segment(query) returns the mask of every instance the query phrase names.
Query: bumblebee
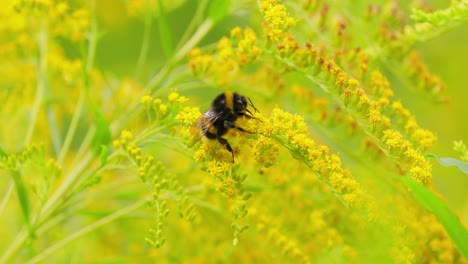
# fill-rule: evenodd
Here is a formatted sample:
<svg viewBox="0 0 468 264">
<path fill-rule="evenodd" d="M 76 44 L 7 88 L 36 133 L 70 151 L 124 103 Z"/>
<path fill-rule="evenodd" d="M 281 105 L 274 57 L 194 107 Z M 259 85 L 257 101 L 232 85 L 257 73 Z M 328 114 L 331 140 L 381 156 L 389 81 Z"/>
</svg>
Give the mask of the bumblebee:
<svg viewBox="0 0 468 264">
<path fill-rule="evenodd" d="M 199 118 L 196 126 L 200 132 L 200 137 L 197 141 L 201 138 L 204 137 L 211 140 L 216 140 L 220 143 L 225 146 L 228 151 L 231 152 L 233 161 L 234 163 L 234 155 L 233 150 L 227 139 L 222 137 L 224 135 L 231 129 L 236 129 L 239 131 L 249 133 L 253 133 L 242 128 L 236 125 L 236 121 L 239 117 L 254 118 L 252 112 L 246 107 L 251 106 L 256 113 L 258 111 L 249 98 L 241 95 L 235 92 L 225 92 L 220 94 L 213 100 L 209 109 Z"/>
</svg>

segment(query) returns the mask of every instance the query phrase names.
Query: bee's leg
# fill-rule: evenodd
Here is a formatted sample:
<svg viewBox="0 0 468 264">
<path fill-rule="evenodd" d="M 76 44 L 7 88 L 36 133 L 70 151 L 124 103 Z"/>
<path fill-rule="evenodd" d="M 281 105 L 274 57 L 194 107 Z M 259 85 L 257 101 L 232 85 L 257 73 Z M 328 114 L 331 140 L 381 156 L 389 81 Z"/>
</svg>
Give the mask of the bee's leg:
<svg viewBox="0 0 468 264">
<path fill-rule="evenodd" d="M 228 139 L 223 138 L 219 136 L 217 139 L 221 144 L 226 146 L 226 148 L 230 153 L 231 151 L 233 162 L 234 164 L 234 157 L 233 150 L 231 146 L 227 140 Z"/>
<path fill-rule="evenodd" d="M 251 133 L 249 134 L 254 134 L 253 132 L 249 131 L 237 126 L 232 122 L 226 121 L 224 121 L 224 127 L 229 128 L 234 128 L 242 132 Z"/>
</svg>

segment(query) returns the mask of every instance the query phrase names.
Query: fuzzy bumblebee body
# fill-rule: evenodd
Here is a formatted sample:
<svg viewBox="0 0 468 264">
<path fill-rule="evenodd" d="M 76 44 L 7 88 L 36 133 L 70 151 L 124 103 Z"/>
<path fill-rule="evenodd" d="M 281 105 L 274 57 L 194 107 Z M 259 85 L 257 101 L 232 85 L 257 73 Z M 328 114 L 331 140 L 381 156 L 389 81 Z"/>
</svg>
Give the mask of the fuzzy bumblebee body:
<svg viewBox="0 0 468 264">
<path fill-rule="evenodd" d="M 256 112 L 257 110 L 252 103 L 249 98 L 246 97 L 234 92 L 224 92 L 216 97 L 211 104 L 210 108 L 199 118 L 197 125 L 202 137 L 205 137 L 212 140 L 216 140 L 226 147 L 227 150 L 232 153 L 233 163 L 234 161 L 233 149 L 227 140 L 221 136 L 225 135 L 230 129 L 236 129 L 242 132 L 253 133 L 237 126 L 235 122 L 240 117 L 253 118 L 252 113 L 246 108 L 250 105 Z"/>
</svg>

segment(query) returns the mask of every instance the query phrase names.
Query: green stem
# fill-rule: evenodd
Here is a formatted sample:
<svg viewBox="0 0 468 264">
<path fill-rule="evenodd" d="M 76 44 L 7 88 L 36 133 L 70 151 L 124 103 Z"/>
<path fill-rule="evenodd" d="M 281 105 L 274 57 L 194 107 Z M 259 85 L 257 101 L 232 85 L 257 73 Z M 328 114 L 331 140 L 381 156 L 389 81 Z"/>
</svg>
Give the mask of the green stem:
<svg viewBox="0 0 468 264">
<path fill-rule="evenodd" d="M 177 49 L 179 49 L 182 45 L 182 44 L 186 42 L 188 38 L 197 25 L 201 23 L 200 22 L 208 5 L 209 1 L 207 0 L 203 0 L 197 5 L 197 9 L 195 13 L 195 14 L 191 20 L 190 24 L 187 27 L 183 35 L 180 39 L 177 45 Z"/>
<path fill-rule="evenodd" d="M 14 182 L 12 181 L 11 180 L 5 193 L 1 203 L 0 204 L 0 215 L 2 215 L 5 208 L 11 196 L 14 186 Z"/>
<path fill-rule="evenodd" d="M 170 61 L 162 68 L 160 72 L 151 79 L 146 86 L 145 90 L 151 93 L 158 89 L 157 85 L 161 83 L 162 81 L 180 61 L 194 46 L 198 44 L 205 35 L 213 28 L 214 24 L 211 19 L 207 19 L 202 23 L 198 29 L 190 39 L 186 42 L 184 46 L 181 47 Z"/>
<path fill-rule="evenodd" d="M 62 183 L 54 193 L 45 204 L 41 211 L 37 215 L 35 219 L 34 224 L 40 223 L 48 219 L 52 215 L 54 211 L 57 206 L 75 184 L 80 176 L 83 175 L 83 172 L 93 158 L 93 153 L 88 153 L 74 169 L 68 173 L 66 177 L 64 178 Z"/>
<path fill-rule="evenodd" d="M 78 122 L 81 116 L 81 113 L 84 107 L 85 91 L 81 91 L 78 101 L 77 107 L 73 115 L 64 143 L 58 156 L 57 163 L 62 164 L 66 155 L 68 154 L 68 151 L 75 134 L 78 124 Z"/>
<path fill-rule="evenodd" d="M 37 87 L 35 99 L 31 113 L 31 118 L 24 142 L 25 146 L 30 144 L 31 142 L 37 120 L 41 106 L 45 92 L 46 88 L 47 76 L 47 61 L 48 35 L 45 21 L 43 21 L 41 26 L 39 30 L 37 39 L 39 48 L 39 55 L 37 69 L 37 73 L 38 77 L 37 82 Z M 28 229 L 24 228 L 20 232 L 16 237 L 14 242 L 10 244 L 8 248 L 0 259 L 0 263 L 8 263 L 11 258 L 16 255 L 21 248 L 24 244 L 28 236 Z"/>
<path fill-rule="evenodd" d="M 47 77 L 47 40 L 48 36 L 45 21 L 39 30 L 38 37 L 39 55 L 37 69 L 37 73 L 38 77 L 37 82 L 37 87 L 35 99 L 31 113 L 31 119 L 29 123 L 29 127 L 27 131 L 25 140 L 24 144 L 25 146 L 30 144 L 35 128 L 36 123 L 43 99 L 46 87 Z"/>
<path fill-rule="evenodd" d="M 80 161 L 86 150 L 88 150 L 91 143 L 91 141 L 96 131 L 95 127 L 91 127 L 91 128 L 87 130 L 87 133 L 83 139 L 81 143 L 80 147 L 76 153 L 75 156 L 73 163 L 74 164 L 75 164 Z"/>
<path fill-rule="evenodd" d="M 13 241 L 0 259 L 0 264 L 2 264 L 9 263 L 12 257 L 15 256 L 24 244 L 28 236 L 28 232 L 26 228 L 23 228 L 16 236 L 15 240 Z"/>
<path fill-rule="evenodd" d="M 144 93 L 146 94 L 150 93 L 151 94 L 155 92 L 159 87 L 158 87 L 163 81 L 172 71 L 177 64 L 188 52 L 190 50 L 213 28 L 214 24 L 212 20 L 206 19 L 194 34 L 187 42 L 183 47 L 179 49 L 172 59 L 148 82 L 144 89 Z M 134 120 L 135 116 L 139 114 L 142 109 L 143 108 L 139 108 L 140 104 L 139 102 L 137 103 L 133 103 L 129 108 L 130 110 L 126 113 L 121 115 L 122 119 L 117 120 L 111 124 L 111 133 L 114 135 L 123 129 L 130 120 Z"/>
<path fill-rule="evenodd" d="M 53 147 L 56 154 L 58 154 L 60 149 L 61 139 L 61 134 L 59 129 L 58 128 L 56 120 L 55 112 L 52 107 L 50 102 L 48 102 L 46 106 L 46 113 L 50 131 L 50 135 Z"/>
<path fill-rule="evenodd" d="M 68 153 L 71 143 L 75 135 L 78 123 L 85 104 L 86 92 L 89 91 L 90 81 L 90 77 L 91 71 L 93 67 L 95 55 L 97 44 L 97 24 L 96 17 L 94 12 L 95 8 L 95 4 L 93 0 L 90 0 L 91 20 L 89 36 L 88 45 L 88 50 L 84 72 L 85 86 L 85 91 L 82 91 L 78 100 L 77 106 L 73 116 L 63 145 L 58 158 L 58 163 L 61 164 Z"/>
<path fill-rule="evenodd" d="M 140 51 L 136 67 L 135 75 L 137 79 L 140 77 L 142 70 L 147 58 L 149 50 L 152 25 L 152 18 L 153 20 L 152 12 L 146 12 L 146 14 L 144 24 L 144 29 L 142 45 Z"/>
<path fill-rule="evenodd" d="M 97 21 L 95 13 L 95 2 L 92 0 L 90 0 L 90 9 L 91 17 L 90 32 L 88 46 L 88 54 L 86 63 L 85 68 L 85 73 L 88 78 L 89 78 L 91 71 L 93 67 L 95 55 L 97 44 Z"/>
<path fill-rule="evenodd" d="M 147 199 L 143 199 L 131 205 L 121 209 L 105 217 L 104 217 L 90 225 L 85 227 L 71 235 L 60 241 L 56 243 L 52 246 L 44 250 L 38 255 L 33 258 L 26 263 L 30 264 L 37 263 L 42 260 L 49 255 L 58 250 L 77 239 L 95 230 L 100 227 L 112 222 L 121 217 L 124 216 L 137 209 L 146 203 Z"/>
</svg>

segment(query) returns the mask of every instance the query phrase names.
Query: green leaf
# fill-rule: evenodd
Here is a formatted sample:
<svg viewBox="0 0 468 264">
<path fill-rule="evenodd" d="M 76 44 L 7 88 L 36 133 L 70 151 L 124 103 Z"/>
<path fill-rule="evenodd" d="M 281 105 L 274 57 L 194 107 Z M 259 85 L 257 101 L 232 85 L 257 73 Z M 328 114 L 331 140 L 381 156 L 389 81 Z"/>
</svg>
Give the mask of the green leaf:
<svg viewBox="0 0 468 264">
<path fill-rule="evenodd" d="M 216 1 L 211 1 L 211 3 L 208 10 L 208 17 L 210 18 L 216 23 L 223 19 L 227 14 L 228 13 L 231 2 L 231 0 L 214 0 Z"/>
<path fill-rule="evenodd" d="M 452 240 L 463 256 L 468 260 L 468 233 L 458 218 L 449 208 L 445 203 L 441 200 L 431 191 L 421 184 L 416 182 L 408 177 L 399 177 L 404 184 L 408 187 L 413 194 L 416 199 L 428 210 L 432 212 L 439 220 L 444 227 L 449 236 Z"/>
<path fill-rule="evenodd" d="M 163 49 L 165 53 L 165 55 L 169 57 L 173 55 L 174 51 L 173 38 L 171 29 L 169 25 L 167 14 L 162 0 L 158 0 L 159 12 L 158 23 L 160 36 L 162 44 Z"/>
<path fill-rule="evenodd" d="M 11 170 L 11 174 L 14 181 L 16 190 L 20 204 L 20 205 L 25 222 L 28 227 L 30 226 L 30 203 L 27 189 L 21 176 L 18 170 Z"/>
<path fill-rule="evenodd" d="M 111 133 L 110 128 L 108 123 L 99 109 L 93 104 L 92 103 L 92 108 L 93 112 L 95 127 L 96 125 L 96 131 L 91 142 L 92 146 L 92 148 L 95 154 L 99 154 L 101 149 L 101 146 L 106 146 L 110 143 L 111 139 Z"/>
<path fill-rule="evenodd" d="M 8 155 L 0 146 L 0 158 L 7 157 Z"/>
<path fill-rule="evenodd" d="M 448 166 L 454 166 L 461 170 L 463 173 L 468 175 L 468 164 L 460 160 L 453 158 L 440 158 L 438 157 L 434 154 L 426 154 L 425 157 L 430 158 L 432 158 L 439 162 L 442 165 L 447 167 Z"/>
<path fill-rule="evenodd" d="M 107 146 L 101 145 L 100 157 L 101 163 L 101 167 L 105 165 L 107 162 L 107 161 L 109 154 L 109 147 Z"/>
</svg>

